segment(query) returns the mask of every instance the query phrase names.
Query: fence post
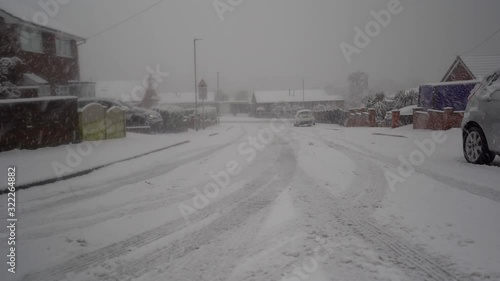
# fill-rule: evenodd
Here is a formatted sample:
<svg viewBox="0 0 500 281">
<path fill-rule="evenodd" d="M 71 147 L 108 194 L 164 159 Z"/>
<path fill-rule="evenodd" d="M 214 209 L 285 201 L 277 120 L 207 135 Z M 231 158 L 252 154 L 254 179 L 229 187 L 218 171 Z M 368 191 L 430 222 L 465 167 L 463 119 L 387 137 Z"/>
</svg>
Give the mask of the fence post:
<svg viewBox="0 0 500 281">
<path fill-rule="evenodd" d="M 448 130 L 452 128 L 452 124 L 453 112 L 454 112 L 453 108 L 449 107 L 445 107 L 447 108 L 444 108 L 444 114 L 443 121 L 444 124 L 443 128 L 444 130 Z"/>
<path fill-rule="evenodd" d="M 376 116 L 376 110 L 374 108 L 370 108 L 368 109 L 369 117 L 369 126 L 372 127 L 377 127 Z"/>
<path fill-rule="evenodd" d="M 400 126 L 400 111 L 398 110 L 393 110 L 392 113 L 392 128 L 396 128 Z"/>
</svg>

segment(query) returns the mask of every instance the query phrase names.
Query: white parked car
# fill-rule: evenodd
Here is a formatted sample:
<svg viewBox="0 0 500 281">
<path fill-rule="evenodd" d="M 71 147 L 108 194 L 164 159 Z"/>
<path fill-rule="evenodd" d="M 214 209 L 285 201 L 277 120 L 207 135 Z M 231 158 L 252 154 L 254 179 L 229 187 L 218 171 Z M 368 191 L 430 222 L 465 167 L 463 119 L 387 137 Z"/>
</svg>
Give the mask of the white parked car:
<svg viewBox="0 0 500 281">
<path fill-rule="evenodd" d="M 471 163 L 478 164 L 488 164 L 492 163 L 497 155 L 500 155 L 500 78 L 500 69 L 493 74 L 489 76 L 472 91 L 471 93 L 462 124 L 463 138 L 463 150 L 466 160 Z"/>
<path fill-rule="evenodd" d="M 311 110 L 301 110 L 297 112 L 294 119 L 294 126 L 300 126 L 304 125 L 313 126 L 315 125 L 315 118 Z"/>
</svg>

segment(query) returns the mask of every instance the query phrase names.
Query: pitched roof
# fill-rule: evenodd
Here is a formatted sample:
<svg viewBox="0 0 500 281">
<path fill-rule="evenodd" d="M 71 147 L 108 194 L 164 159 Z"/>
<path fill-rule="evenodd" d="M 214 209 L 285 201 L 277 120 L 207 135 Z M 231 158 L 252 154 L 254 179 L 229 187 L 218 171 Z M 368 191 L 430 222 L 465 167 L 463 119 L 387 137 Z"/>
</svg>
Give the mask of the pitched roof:
<svg viewBox="0 0 500 281">
<path fill-rule="evenodd" d="M 186 104 L 195 103 L 195 93 L 185 92 L 183 93 L 161 93 L 159 94 L 160 100 L 159 104 Z M 214 103 L 215 101 L 215 93 L 213 92 L 208 92 L 207 95 L 207 99 L 203 102 L 208 103 Z M 202 101 L 199 98 L 197 102 L 201 104 Z"/>
<path fill-rule="evenodd" d="M 60 23 L 56 21 L 51 17 L 47 15 L 47 24 L 39 24 L 36 20 L 35 16 L 37 11 L 35 11 L 29 7 L 25 5 L 19 4 L 16 0 L 15 5 L 7 5 L 15 2 L 8 3 L 2 4 L 4 5 L 0 10 L 0 17 L 5 19 L 6 23 L 30 26 L 33 26 L 50 33 L 59 34 L 73 39 L 79 41 L 85 41 L 85 38 L 77 35 L 70 31 Z"/>
<path fill-rule="evenodd" d="M 456 67 L 460 65 L 464 65 L 467 71 L 476 79 L 481 79 L 492 73 L 500 67 L 500 55 L 472 55 L 468 56 L 457 56 L 451 67 L 448 70 L 442 80 L 442 81 L 446 81 Z"/>
<path fill-rule="evenodd" d="M 500 67 L 500 55 L 478 55 L 474 56 L 461 56 L 462 60 L 476 78 L 483 78 L 488 75 L 492 73 Z"/>
<path fill-rule="evenodd" d="M 257 104 L 264 103 L 293 102 L 304 102 L 302 101 L 310 102 L 333 101 L 345 101 L 344 97 L 339 95 L 329 95 L 325 90 L 321 89 L 304 90 L 304 96 L 302 90 L 293 90 L 271 91 L 255 91 L 254 93 L 255 99 Z"/>
</svg>

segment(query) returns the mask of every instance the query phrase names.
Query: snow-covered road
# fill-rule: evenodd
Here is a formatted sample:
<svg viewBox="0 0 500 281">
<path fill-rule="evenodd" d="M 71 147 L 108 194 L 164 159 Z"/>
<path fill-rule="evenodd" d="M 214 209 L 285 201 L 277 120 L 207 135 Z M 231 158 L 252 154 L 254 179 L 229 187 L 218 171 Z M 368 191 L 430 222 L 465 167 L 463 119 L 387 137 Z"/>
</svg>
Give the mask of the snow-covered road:
<svg viewBox="0 0 500 281">
<path fill-rule="evenodd" d="M 216 129 L 217 135 L 204 135 L 184 145 L 111 166 L 74 179 L 18 192 L 17 273 L 0 272 L 1 280 L 74 281 L 123 280 L 294 280 L 500 280 L 500 168 L 497 162 L 490 167 L 468 165 L 461 158 L 459 129 L 449 131 L 434 144 L 431 132 L 403 129 L 367 128 L 345 128 L 329 125 L 319 125 L 313 128 L 296 128 L 278 121 L 229 118 Z M 401 167 L 400 158 L 412 160 L 421 147 L 415 144 L 415 139 L 425 143 L 425 148 L 435 148 L 413 167 Z M 1 229 L 0 253 L 7 253 L 6 231 Z M 7 200 L 2 196 L 0 209 L 7 210 Z M 6 212 L 1 212 L 0 219 L 6 221 Z M 0 261 L 5 264 L 7 258 L 2 254 Z"/>
</svg>

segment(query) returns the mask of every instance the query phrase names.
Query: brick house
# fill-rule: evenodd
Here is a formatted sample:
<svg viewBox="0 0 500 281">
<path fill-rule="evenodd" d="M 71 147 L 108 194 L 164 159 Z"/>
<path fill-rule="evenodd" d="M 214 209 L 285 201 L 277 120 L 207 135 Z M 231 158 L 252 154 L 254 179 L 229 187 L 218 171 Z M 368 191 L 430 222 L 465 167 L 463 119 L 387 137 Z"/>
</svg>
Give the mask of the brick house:
<svg viewBox="0 0 500 281">
<path fill-rule="evenodd" d="M 478 55 L 474 56 L 457 56 L 451 67 L 448 70 L 442 80 L 442 82 L 446 82 L 463 81 L 480 79 L 496 70 L 500 67 L 500 55 Z"/>
<path fill-rule="evenodd" d="M 25 20 L 0 8 L 0 57 L 17 57 L 23 62 L 17 65 L 9 79 L 14 85 L 18 86 L 22 97 L 61 96 L 67 96 L 90 97 L 95 96 L 95 83 L 85 82 L 80 82 L 80 76 L 78 46 L 86 42 L 84 38 L 46 26 L 39 25 Z"/>
</svg>

